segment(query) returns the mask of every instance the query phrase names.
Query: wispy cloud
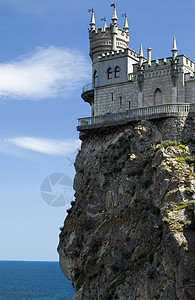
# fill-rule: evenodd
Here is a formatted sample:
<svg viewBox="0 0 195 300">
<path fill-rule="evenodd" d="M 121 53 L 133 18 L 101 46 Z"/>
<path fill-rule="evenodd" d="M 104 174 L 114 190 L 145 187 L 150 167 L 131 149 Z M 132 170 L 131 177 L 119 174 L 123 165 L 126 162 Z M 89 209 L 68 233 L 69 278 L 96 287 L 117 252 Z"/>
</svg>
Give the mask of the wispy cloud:
<svg viewBox="0 0 195 300">
<path fill-rule="evenodd" d="M 22 148 L 45 154 L 60 155 L 64 155 L 66 156 L 72 154 L 79 148 L 80 148 L 80 141 L 75 139 L 59 140 L 32 137 L 24 136 L 21 136 L 17 137 L 4 139 L 5 142 Z"/>
<path fill-rule="evenodd" d="M 10 98 L 38 100 L 53 97 L 64 97 L 66 98 L 78 88 L 79 88 L 83 80 L 84 81 L 89 80 L 89 64 L 86 58 L 80 52 L 65 48 L 59 48 L 52 46 L 45 48 L 37 48 L 34 52 L 29 55 L 23 56 L 16 61 L 4 64 L 0 64 L 0 97 L 6 99 Z"/>
</svg>

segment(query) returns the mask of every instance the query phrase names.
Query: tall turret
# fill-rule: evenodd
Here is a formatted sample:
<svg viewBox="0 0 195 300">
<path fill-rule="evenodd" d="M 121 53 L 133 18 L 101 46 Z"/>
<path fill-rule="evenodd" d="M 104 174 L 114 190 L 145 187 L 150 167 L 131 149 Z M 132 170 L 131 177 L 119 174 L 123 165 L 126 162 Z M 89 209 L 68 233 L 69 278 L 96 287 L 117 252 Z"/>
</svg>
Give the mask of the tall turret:
<svg viewBox="0 0 195 300">
<path fill-rule="evenodd" d="M 116 9 L 115 5 L 114 4 L 114 8 L 110 26 L 108 28 L 105 20 L 104 27 L 102 28 L 96 29 L 95 17 L 94 16 L 94 11 L 92 11 L 92 13 L 89 31 L 90 47 L 90 56 L 92 60 L 93 63 L 98 61 L 98 56 L 99 56 L 108 52 L 127 49 L 129 44 L 129 37 L 130 35 L 128 30 L 129 30 L 127 19 L 127 16 L 125 16 L 125 22 L 123 30 L 119 28 L 117 22 L 118 21 Z"/>
</svg>

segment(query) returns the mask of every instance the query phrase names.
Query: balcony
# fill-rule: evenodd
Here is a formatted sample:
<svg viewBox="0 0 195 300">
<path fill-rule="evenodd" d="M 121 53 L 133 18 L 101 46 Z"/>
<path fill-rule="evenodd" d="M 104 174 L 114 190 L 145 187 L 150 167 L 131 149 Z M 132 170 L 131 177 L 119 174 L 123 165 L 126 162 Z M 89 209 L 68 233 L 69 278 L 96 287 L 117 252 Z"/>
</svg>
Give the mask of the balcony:
<svg viewBox="0 0 195 300">
<path fill-rule="evenodd" d="M 92 101 L 94 100 L 94 88 L 95 88 L 93 83 L 89 83 L 91 84 L 87 84 L 83 87 L 81 96 L 84 101 L 90 103 L 88 104 L 92 105 Z"/>
<path fill-rule="evenodd" d="M 195 104 L 185 103 L 178 103 L 176 104 L 167 104 L 140 108 L 129 110 L 125 112 L 100 115 L 92 117 L 82 118 L 78 119 L 78 125 L 77 130 L 84 132 L 89 132 L 87 131 L 96 129 L 100 130 L 106 127 L 112 127 L 120 125 L 124 125 L 130 123 L 134 121 L 147 120 L 158 119 L 170 117 L 180 117 L 195 116 Z"/>
</svg>

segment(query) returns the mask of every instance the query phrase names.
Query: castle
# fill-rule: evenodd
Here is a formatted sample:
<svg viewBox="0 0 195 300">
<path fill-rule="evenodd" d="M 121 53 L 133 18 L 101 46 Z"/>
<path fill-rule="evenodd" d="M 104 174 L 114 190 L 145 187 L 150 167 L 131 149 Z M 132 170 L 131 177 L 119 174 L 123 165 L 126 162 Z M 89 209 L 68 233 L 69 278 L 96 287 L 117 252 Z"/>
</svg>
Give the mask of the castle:
<svg viewBox="0 0 195 300">
<path fill-rule="evenodd" d="M 103 124 L 109 121 L 125 120 L 148 115 L 158 116 L 164 113 L 168 114 L 185 113 L 195 109 L 195 69 L 194 62 L 184 55 L 178 55 L 175 36 L 173 40 L 172 57 L 155 60 L 151 60 L 151 48 L 147 48 L 147 59 L 143 55 L 142 44 L 140 47 L 140 52 L 138 53 L 128 47 L 130 34 L 126 13 L 123 29 L 120 29 L 117 23 L 118 19 L 115 4 L 110 26 L 107 28 L 106 19 L 103 28 L 96 29 L 95 17 L 92 9 L 92 13 L 89 32 L 90 46 L 90 55 L 92 62 L 92 83 L 84 86 L 82 96 L 83 100 L 89 103 L 91 107 L 91 117 L 87 118 L 79 119 L 79 123 L 78 130 L 87 129 L 93 125 Z"/>
</svg>

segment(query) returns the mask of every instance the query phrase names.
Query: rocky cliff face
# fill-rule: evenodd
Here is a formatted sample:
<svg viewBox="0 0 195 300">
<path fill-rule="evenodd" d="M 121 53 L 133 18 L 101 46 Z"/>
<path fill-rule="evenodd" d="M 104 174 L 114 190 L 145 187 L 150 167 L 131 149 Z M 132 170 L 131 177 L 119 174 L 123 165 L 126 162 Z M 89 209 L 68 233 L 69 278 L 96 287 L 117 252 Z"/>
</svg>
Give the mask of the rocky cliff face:
<svg viewBox="0 0 195 300">
<path fill-rule="evenodd" d="M 98 132 L 85 138 L 82 143 L 82 148 L 76 159 L 75 165 L 76 171 L 74 186 L 76 193 L 76 200 L 69 212 L 60 235 L 60 242 L 58 248 L 61 268 L 67 278 L 72 280 L 76 293 L 73 300 L 111 299 L 130 300 L 142 300 L 161 299 L 165 300 L 188 299 L 195 299 L 193 287 L 194 271 L 193 267 L 195 255 L 194 222 L 195 196 L 195 157 L 193 153 L 193 148 L 195 143 L 193 119 L 186 120 L 185 118 L 172 118 L 163 120 L 149 122 L 145 121 L 139 122 L 123 127 L 119 127 L 107 133 Z"/>
</svg>

